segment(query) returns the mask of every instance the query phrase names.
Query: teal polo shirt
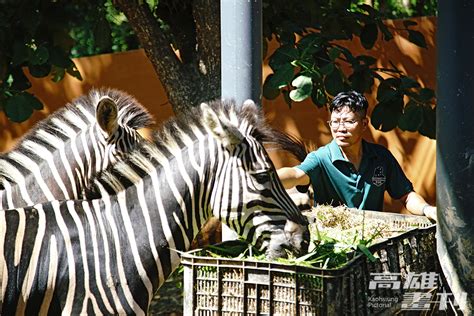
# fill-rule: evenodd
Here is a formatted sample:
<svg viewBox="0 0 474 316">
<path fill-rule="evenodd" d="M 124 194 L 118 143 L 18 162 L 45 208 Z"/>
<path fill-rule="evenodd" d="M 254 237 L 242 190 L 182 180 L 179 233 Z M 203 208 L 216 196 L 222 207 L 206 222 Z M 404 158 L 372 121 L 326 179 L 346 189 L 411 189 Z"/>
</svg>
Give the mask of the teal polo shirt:
<svg viewBox="0 0 474 316">
<path fill-rule="evenodd" d="M 383 211 L 384 191 L 389 193 L 392 198 L 398 199 L 413 190 L 413 185 L 407 178 L 395 158 L 388 149 L 380 145 L 362 141 L 362 160 L 358 171 L 343 155 L 337 143 L 333 140 L 332 142 L 307 155 L 304 161 L 297 167 L 306 173 L 310 178 L 314 193 L 314 200 L 316 204 L 330 204 L 335 206 L 343 204 L 349 207 L 368 210 Z"/>
</svg>

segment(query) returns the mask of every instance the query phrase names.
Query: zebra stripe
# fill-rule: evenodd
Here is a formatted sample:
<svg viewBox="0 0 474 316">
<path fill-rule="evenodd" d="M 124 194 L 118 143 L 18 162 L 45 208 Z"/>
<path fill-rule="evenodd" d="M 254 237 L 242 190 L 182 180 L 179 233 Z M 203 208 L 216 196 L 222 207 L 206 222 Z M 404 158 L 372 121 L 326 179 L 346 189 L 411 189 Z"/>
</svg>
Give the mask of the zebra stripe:
<svg viewBox="0 0 474 316">
<path fill-rule="evenodd" d="M 88 200 L 53 201 L 30 207 L 0 211 L 0 246 L 2 313 L 36 314 L 40 312 L 55 314 L 146 314 L 153 294 L 179 264 L 179 253 L 188 250 L 191 242 L 205 222 L 212 216 L 219 218 L 244 238 L 272 258 L 285 255 L 287 250 L 300 254 L 306 250 L 308 242 L 307 221 L 286 193 L 262 144 L 272 138 L 271 130 L 257 117 L 257 107 L 248 105 L 239 110 L 233 103 L 214 102 L 192 110 L 184 117 L 176 118 L 154 134 L 152 142 L 142 140 L 126 159 L 113 165 L 93 179 L 93 184 L 86 195 Z M 14 257 L 18 255 L 19 261 L 17 265 Z"/>
<path fill-rule="evenodd" d="M 118 90 L 108 89 L 95 90 L 77 99 L 38 124 L 23 138 L 13 150 L 0 156 L 0 209 L 16 208 L 52 200 L 73 199 L 82 198 L 84 190 L 93 176 L 121 158 L 128 152 L 133 149 L 142 138 L 138 130 L 153 124 L 152 116 L 134 98 Z"/>
</svg>

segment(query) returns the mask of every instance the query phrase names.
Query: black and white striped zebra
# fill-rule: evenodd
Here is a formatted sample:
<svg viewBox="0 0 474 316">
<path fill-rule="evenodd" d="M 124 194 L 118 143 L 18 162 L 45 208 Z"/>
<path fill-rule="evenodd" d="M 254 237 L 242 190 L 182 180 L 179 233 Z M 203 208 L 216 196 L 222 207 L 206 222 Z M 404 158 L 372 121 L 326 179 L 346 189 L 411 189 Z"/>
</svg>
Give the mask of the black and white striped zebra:
<svg viewBox="0 0 474 316">
<path fill-rule="evenodd" d="M 180 262 L 179 252 L 187 250 L 194 237 L 209 217 L 215 216 L 248 241 L 266 253 L 269 258 L 284 256 L 289 252 L 300 254 L 306 252 L 309 242 L 308 223 L 286 193 L 261 142 L 273 139 L 253 102 L 238 108 L 232 103 L 216 101 L 192 110 L 186 115 L 166 124 L 161 131 L 154 134 L 152 142 L 144 141 L 139 143 L 139 148 L 98 176 L 87 195 L 90 200 L 76 201 L 54 201 L 22 209 L 0 211 L 0 271 L 2 315 L 15 314 L 145 314 L 154 293 Z"/>
<path fill-rule="evenodd" d="M 16 208 L 57 199 L 77 199 L 83 197 L 83 191 L 94 174 L 104 169 L 132 149 L 141 138 L 139 130 L 153 124 L 153 119 L 146 109 L 135 99 L 126 93 L 113 89 L 94 89 L 89 93 L 77 99 L 39 123 L 27 134 L 19 142 L 13 150 L 0 156 L 0 209 Z"/>
</svg>

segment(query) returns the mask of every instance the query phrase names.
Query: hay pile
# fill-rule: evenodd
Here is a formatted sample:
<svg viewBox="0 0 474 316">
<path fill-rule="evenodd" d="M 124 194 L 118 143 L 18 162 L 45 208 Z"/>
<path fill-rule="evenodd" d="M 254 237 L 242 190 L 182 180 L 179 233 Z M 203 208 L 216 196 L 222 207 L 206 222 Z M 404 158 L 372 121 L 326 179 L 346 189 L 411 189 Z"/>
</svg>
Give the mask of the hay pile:
<svg viewBox="0 0 474 316">
<path fill-rule="evenodd" d="M 368 241 L 368 244 L 373 244 L 395 236 L 416 227 L 429 225 L 431 223 L 426 218 L 418 216 L 404 216 L 397 214 L 350 209 L 344 206 L 333 207 L 331 206 L 319 205 L 304 213 L 307 217 L 310 223 L 310 229 L 312 240 L 316 240 L 333 239 L 341 243 L 354 244 L 360 241 Z"/>
</svg>

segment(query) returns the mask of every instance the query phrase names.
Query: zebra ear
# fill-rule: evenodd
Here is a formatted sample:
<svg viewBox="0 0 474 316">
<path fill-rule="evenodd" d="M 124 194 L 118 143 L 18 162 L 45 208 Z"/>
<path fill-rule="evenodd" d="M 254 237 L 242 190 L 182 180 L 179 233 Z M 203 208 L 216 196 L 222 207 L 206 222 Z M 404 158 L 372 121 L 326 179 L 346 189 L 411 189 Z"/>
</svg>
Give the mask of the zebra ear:
<svg viewBox="0 0 474 316">
<path fill-rule="evenodd" d="M 214 137 L 218 139 L 223 145 L 225 147 L 231 150 L 232 148 L 241 143 L 244 137 L 237 127 L 231 124 L 231 122 L 226 119 L 222 117 L 220 118 L 209 105 L 202 102 L 200 106 L 203 114 L 203 121 L 205 126 L 210 130 Z"/>
<path fill-rule="evenodd" d="M 101 129 L 110 136 L 118 129 L 118 110 L 115 101 L 108 97 L 105 96 L 100 99 L 96 108 L 96 119 Z"/>
</svg>

